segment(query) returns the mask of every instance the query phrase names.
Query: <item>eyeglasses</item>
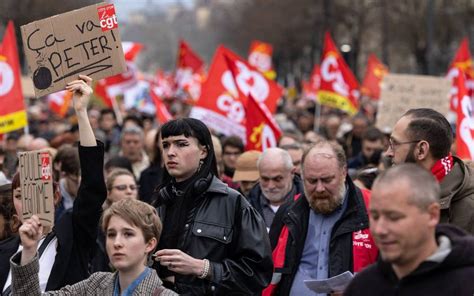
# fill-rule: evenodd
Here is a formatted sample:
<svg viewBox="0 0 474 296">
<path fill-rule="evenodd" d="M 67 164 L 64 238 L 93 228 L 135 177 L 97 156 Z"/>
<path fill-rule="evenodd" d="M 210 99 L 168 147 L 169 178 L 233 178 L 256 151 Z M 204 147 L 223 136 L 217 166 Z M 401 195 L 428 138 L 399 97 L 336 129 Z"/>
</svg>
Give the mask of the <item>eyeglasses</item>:
<svg viewBox="0 0 474 296">
<path fill-rule="evenodd" d="M 392 138 L 389 138 L 389 148 L 392 150 L 396 150 L 394 149 L 400 145 L 407 144 L 411 144 L 420 142 L 422 140 L 416 140 L 403 142 L 399 142 Z"/>
<path fill-rule="evenodd" d="M 130 185 L 122 184 L 124 185 L 119 185 L 113 186 L 111 187 L 120 191 L 124 191 L 128 188 L 133 191 L 135 191 L 139 189 L 139 186 L 135 185 Z"/>
</svg>

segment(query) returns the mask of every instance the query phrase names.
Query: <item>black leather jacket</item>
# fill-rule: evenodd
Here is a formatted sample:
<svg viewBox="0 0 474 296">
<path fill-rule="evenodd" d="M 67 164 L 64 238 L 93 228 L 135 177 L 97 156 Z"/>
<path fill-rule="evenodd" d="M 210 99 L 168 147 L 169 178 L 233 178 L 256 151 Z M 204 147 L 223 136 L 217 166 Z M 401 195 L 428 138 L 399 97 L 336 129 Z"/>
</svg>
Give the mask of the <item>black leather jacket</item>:
<svg viewBox="0 0 474 296">
<path fill-rule="evenodd" d="M 175 287 L 178 293 L 184 295 L 258 295 L 270 282 L 273 270 L 270 242 L 263 219 L 241 194 L 230 188 L 214 176 L 211 183 L 202 201 L 193 212 L 178 243 L 179 249 L 195 258 L 209 260 L 211 264 L 212 280 L 202 280 L 194 276 L 176 275 L 175 280 Z M 166 206 L 160 206 L 158 212 L 163 221 L 166 213 Z"/>
</svg>

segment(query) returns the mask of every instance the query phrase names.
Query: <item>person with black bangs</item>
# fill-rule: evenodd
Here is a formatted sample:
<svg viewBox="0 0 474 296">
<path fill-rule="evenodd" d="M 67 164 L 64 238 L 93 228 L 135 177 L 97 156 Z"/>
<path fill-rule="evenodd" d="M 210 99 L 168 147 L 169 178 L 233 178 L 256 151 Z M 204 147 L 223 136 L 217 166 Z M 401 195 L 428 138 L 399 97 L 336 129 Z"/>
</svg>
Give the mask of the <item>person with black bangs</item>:
<svg viewBox="0 0 474 296">
<path fill-rule="evenodd" d="M 166 286 L 183 295 L 222 295 L 226 293 L 252 295 L 260 294 L 271 280 L 273 268 L 270 244 L 263 219 L 240 193 L 230 188 L 217 178 L 217 166 L 210 131 L 201 121 L 189 117 L 170 121 L 162 126 L 160 142 L 164 165 L 163 182 L 156 194 L 156 204 L 164 227 L 155 260 L 160 263 L 155 265 Z"/>
</svg>

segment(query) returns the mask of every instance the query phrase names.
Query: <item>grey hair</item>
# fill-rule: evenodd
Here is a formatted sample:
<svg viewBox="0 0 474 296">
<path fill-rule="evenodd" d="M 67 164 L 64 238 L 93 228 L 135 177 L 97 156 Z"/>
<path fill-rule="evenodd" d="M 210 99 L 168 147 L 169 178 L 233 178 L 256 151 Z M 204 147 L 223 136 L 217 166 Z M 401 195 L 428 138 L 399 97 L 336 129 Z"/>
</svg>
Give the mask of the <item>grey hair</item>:
<svg viewBox="0 0 474 296">
<path fill-rule="evenodd" d="M 273 160 L 271 161 L 277 161 L 276 157 L 279 157 L 282 162 L 286 170 L 292 170 L 294 167 L 292 159 L 289 153 L 285 150 L 280 148 L 274 147 L 271 148 L 267 148 L 259 157 L 257 161 L 257 168 L 260 169 L 260 165 L 261 161 L 265 159 L 270 158 Z"/>
<path fill-rule="evenodd" d="M 128 134 L 135 135 L 139 135 L 141 139 L 144 139 L 144 134 L 143 129 L 139 128 L 141 127 L 134 126 L 130 126 L 121 131 L 123 132 L 121 134 L 121 139 L 123 139 L 125 135 L 130 135 Z"/>
<path fill-rule="evenodd" d="M 405 163 L 403 164 L 397 165 L 381 173 L 375 180 L 372 188 L 373 190 L 379 187 L 384 187 L 390 184 L 395 184 L 406 181 L 411 194 L 408 197 L 408 203 L 414 205 L 423 211 L 427 210 L 429 205 L 439 202 L 440 194 L 440 187 L 438 183 L 430 172 L 418 165 L 411 163 Z"/>
</svg>

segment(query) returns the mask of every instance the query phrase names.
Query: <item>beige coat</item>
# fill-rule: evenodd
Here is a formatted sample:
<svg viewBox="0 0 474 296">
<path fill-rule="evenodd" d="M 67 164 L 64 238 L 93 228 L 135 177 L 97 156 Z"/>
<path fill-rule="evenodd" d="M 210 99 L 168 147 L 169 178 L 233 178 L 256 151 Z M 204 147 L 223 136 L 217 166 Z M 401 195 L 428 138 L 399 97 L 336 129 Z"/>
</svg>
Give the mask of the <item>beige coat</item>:
<svg viewBox="0 0 474 296">
<path fill-rule="evenodd" d="M 102 272 L 96 272 L 86 279 L 73 285 L 68 285 L 57 291 L 49 291 L 41 294 L 38 275 L 39 269 L 38 257 L 36 257 L 28 264 L 21 266 L 17 264 L 20 258 L 18 253 L 12 257 L 10 262 L 12 273 L 12 294 L 16 296 L 57 295 L 82 295 L 86 296 L 93 295 L 98 295 L 102 296 L 109 295 L 113 295 L 115 279 L 118 273 Z M 161 282 L 155 270 L 153 270 L 136 288 L 133 295 L 152 295 L 169 296 L 178 294 L 163 287 Z"/>
</svg>

